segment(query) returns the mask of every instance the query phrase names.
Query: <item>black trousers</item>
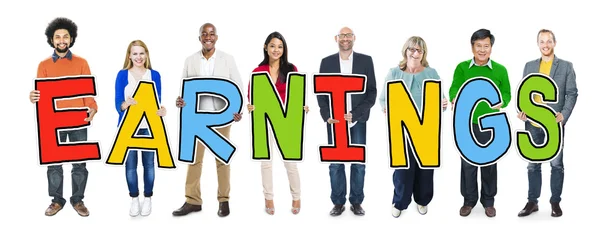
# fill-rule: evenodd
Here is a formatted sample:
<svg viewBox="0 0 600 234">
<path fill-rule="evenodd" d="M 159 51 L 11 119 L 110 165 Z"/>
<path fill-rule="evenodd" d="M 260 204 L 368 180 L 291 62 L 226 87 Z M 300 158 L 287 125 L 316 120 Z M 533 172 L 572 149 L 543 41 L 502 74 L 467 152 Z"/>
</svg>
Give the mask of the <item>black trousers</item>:
<svg viewBox="0 0 600 234">
<path fill-rule="evenodd" d="M 490 207 L 494 206 L 494 198 L 497 193 L 497 168 L 496 164 L 479 168 L 472 165 L 463 159 L 461 157 L 461 193 L 464 198 L 464 205 L 474 207 L 479 199 L 478 184 L 478 171 L 481 171 L 481 197 L 480 202 L 485 207 Z M 473 132 L 478 142 L 485 143 L 489 141 L 491 137 L 491 132 L 481 132 L 477 124 L 472 124 Z"/>
</svg>

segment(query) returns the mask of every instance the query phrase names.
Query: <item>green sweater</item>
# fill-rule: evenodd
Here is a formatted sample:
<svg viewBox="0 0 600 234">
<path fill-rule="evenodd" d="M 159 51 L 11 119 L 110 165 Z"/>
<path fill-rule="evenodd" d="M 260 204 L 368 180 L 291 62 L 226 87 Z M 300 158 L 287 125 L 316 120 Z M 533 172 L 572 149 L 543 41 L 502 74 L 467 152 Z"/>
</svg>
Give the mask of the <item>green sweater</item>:
<svg viewBox="0 0 600 234">
<path fill-rule="evenodd" d="M 502 65 L 490 59 L 491 68 L 487 66 L 478 66 L 474 64 L 470 67 L 472 59 L 469 59 L 458 64 L 455 70 L 452 83 L 449 92 L 450 101 L 453 102 L 457 95 L 459 90 L 464 83 L 471 78 L 482 76 L 490 79 L 498 88 L 501 94 L 503 105 L 502 103 L 502 108 L 506 108 L 511 100 L 511 88 L 506 68 Z M 499 110 L 493 109 L 485 102 L 480 102 L 476 107 L 473 116 L 472 123 L 478 124 L 478 118 L 483 115 L 490 113 L 499 112 Z"/>
</svg>

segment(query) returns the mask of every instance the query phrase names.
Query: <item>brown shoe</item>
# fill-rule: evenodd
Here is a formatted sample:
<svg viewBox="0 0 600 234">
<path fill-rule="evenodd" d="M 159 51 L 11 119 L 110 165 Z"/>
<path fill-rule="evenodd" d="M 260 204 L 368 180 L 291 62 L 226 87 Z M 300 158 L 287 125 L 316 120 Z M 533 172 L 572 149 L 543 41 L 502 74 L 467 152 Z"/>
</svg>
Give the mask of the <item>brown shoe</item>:
<svg viewBox="0 0 600 234">
<path fill-rule="evenodd" d="M 183 206 L 176 210 L 172 212 L 173 216 L 183 216 L 188 214 L 192 212 L 197 212 L 202 210 L 202 205 L 195 205 L 185 202 Z"/>
<path fill-rule="evenodd" d="M 230 211 L 228 201 L 224 201 L 226 202 L 220 202 L 219 205 L 219 209 L 217 213 L 219 217 L 225 217 L 229 215 L 230 213 Z"/>
<path fill-rule="evenodd" d="M 485 214 L 489 217 L 495 217 L 496 215 L 496 209 L 492 206 L 490 207 L 486 207 L 485 210 Z"/>
<path fill-rule="evenodd" d="M 552 211 L 551 216 L 554 217 L 558 217 L 562 216 L 562 210 L 558 202 L 553 202 L 551 203 Z"/>
<path fill-rule="evenodd" d="M 472 212 L 470 211 L 474 208 L 470 206 L 463 205 L 460 209 L 460 216 L 466 217 L 467 216 Z"/>
<path fill-rule="evenodd" d="M 538 210 L 538 205 L 534 202 L 527 202 L 526 206 L 518 213 L 518 217 L 522 217 L 527 216 L 534 212 L 537 212 Z"/>
<path fill-rule="evenodd" d="M 52 202 L 46 210 L 45 213 L 46 216 L 52 216 L 59 212 L 63 207 L 59 204 L 55 202 Z"/>
<path fill-rule="evenodd" d="M 86 207 L 83 202 L 78 202 L 73 206 L 76 211 L 80 216 L 85 217 L 89 216 L 89 212 L 87 208 Z"/>
</svg>

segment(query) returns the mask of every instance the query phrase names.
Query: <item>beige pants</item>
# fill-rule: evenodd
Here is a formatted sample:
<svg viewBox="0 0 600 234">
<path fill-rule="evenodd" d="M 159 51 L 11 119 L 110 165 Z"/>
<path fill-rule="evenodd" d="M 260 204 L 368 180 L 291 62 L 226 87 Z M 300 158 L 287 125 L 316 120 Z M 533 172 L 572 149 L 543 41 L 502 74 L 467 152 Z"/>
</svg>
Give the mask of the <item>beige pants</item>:
<svg viewBox="0 0 600 234">
<path fill-rule="evenodd" d="M 188 167 L 185 190 L 186 202 L 195 205 L 202 205 L 200 180 L 202 172 L 202 166 L 205 149 L 204 145 L 198 143 L 195 150 L 196 162 Z M 217 197 L 219 202 L 224 202 L 229 200 L 230 186 L 230 166 L 223 163 L 215 158 L 217 170 L 218 184 L 218 190 Z M 229 139 L 229 136 L 231 125 L 223 128 L 218 128 L 217 131 L 222 134 L 225 138 Z"/>
<path fill-rule="evenodd" d="M 269 200 L 273 200 L 273 186 L 272 163 L 273 160 L 282 160 L 280 153 L 276 154 L 279 150 L 273 134 L 270 134 L 269 141 L 270 147 L 271 161 L 263 161 L 261 164 L 261 171 L 262 177 L 263 191 L 265 199 Z M 296 162 L 284 162 L 288 177 L 290 190 L 293 200 L 300 200 L 301 191 L 300 186 L 300 182 L 299 173 Z"/>
</svg>

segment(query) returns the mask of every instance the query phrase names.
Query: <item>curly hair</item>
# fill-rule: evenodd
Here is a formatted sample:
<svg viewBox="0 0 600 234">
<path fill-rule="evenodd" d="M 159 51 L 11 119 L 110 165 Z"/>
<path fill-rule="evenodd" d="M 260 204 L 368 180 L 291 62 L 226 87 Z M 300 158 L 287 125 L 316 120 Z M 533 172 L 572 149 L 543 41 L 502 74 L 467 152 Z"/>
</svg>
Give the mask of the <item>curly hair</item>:
<svg viewBox="0 0 600 234">
<path fill-rule="evenodd" d="M 53 48 L 54 48 L 53 42 L 52 42 L 54 35 L 55 31 L 60 29 L 64 29 L 68 31 L 70 36 L 72 40 L 70 44 L 70 48 L 74 45 L 76 37 L 77 37 L 77 25 L 71 20 L 67 18 L 61 17 L 59 17 L 50 22 L 47 27 L 45 31 L 45 36 L 46 34 L 48 44 Z"/>
</svg>

